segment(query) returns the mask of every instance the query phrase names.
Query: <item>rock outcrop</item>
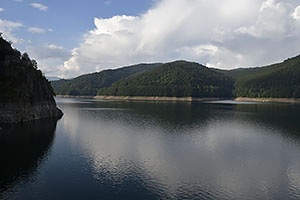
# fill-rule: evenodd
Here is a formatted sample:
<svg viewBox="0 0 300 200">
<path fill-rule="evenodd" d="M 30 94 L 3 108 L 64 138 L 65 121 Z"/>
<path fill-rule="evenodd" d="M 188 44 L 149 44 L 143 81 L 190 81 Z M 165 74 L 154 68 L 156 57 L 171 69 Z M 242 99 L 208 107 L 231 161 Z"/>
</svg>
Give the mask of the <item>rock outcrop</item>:
<svg viewBox="0 0 300 200">
<path fill-rule="evenodd" d="M 56 103 L 53 97 L 53 90 L 48 80 L 44 76 L 41 71 L 37 69 L 37 65 L 36 61 L 30 59 L 26 53 L 22 55 L 20 52 L 12 48 L 10 43 L 4 40 L 0 34 L 0 124 L 5 123 L 15 123 L 35 120 L 45 118 L 61 118 L 63 114 L 61 110 L 56 107 Z"/>
</svg>

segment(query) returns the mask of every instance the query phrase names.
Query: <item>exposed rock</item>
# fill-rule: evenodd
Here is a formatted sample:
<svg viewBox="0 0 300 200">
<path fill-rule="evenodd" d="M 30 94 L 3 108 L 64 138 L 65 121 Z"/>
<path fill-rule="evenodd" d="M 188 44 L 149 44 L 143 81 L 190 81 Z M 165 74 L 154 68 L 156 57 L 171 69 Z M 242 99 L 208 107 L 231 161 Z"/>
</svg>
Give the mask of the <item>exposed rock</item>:
<svg viewBox="0 0 300 200">
<path fill-rule="evenodd" d="M 53 90 L 48 80 L 43 75 L 41 71 L 37 69 L 36 61 L 30 60 L 27 54 L 20 55 L 22 54 L 11 47 L 11 44 L 6 41 L 0 36 L 0 123 L 15 123 L 28 121 L 45 118 L 60 118 L 64 113 L 56 107 L 56 103 L 53 97 Z"/>
</svg>

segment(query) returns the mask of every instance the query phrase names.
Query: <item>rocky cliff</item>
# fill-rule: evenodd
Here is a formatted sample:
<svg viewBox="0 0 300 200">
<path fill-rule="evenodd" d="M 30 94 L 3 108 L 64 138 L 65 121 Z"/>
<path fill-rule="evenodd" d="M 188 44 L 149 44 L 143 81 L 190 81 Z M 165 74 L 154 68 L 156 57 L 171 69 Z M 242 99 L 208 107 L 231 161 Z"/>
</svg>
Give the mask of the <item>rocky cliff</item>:
<svg viewBox="0 0 300 200">
<path fill-rule="evenodd" d="M 30 59 L 26 53 L 22 55 L 20 52 L 12 48 L 10 43 L 4 40 L 0 34 L 0 123 L 15 123 L 36 120 L 34 119 L 51 118 L 61 118 L 64 113 L 56 107 L 56 103 L 53 97 L 53 90 L 49 82 L 43 75 L 41 71 L 37 69 L 37 65 L 36 61 Z"/>
</svg>

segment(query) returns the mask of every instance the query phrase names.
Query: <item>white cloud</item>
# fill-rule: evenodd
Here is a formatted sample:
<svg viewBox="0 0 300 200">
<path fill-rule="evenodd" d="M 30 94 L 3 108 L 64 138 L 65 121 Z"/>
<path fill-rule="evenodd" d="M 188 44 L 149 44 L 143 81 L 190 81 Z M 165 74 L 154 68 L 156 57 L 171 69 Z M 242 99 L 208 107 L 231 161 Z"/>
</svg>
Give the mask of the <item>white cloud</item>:
<svg viewBox="0 0 300 200">
<path fill-rule="evenodd" d="M 0 8 L 0 12 L 3 12 L 5 9 L 4 8 Z"/>
<path fill-rule="evenodd" d="M 292 13 L 293 18 L 299 21 L 300 21 L 300 6 L 298 6 L 295 10 L 293 14 Z"/>
<path fill-rule="evenodd" d="M 52 32 L 54 30 L 50 28 L 46 29 L 45 29 L 38 27 L 31 27 L 27 29 L 27 31 L 32 33 L 43 34 L 47 32 L 48 30 L 48 32 Z"/>
<path fill-rule="evenodd" d="M 33 33 L 37 33 L 42 34 L 46 32 L 46 30 L 42 28 L 38 27 L 31 27 L 26 31 Z"/>
<path fill-rule="evenodd" d="M 9 30 L 11 31 L 12 29 L 19 28 L 24 26 L 22 23 L 18 22 L 11 21 L 7 20 L 4 20 L 0 19 L 0 27 L 3 31 L 3 29 Z"/>
<path fill-rule="evenodd" d="M 23 0 L 14 0 L 17 2 L 23 2 Z"/>
<path fill-rule="evenodd" d="M 25 26 L 22 23 L 18 22 L 11 21 L 7 20 L 4 20 L 0 19 L 0 32 L 3 33 L 3 37 L 8 40 L 13 42 L 14 43 L 20 43 L 24 42 L 24 39 L 22 39 L 18 38 L 13 35 L 12 31 L 20 28 Z"/>
<path fill-rule="evenodd" d="M 48 7 L 42 4 L 38 3 L 34 3 L 30 4 L 31 6 L 38 9 L 42 11 L 47 11 L 48 9 Z"/>
<path fill-rule="evenodd" d="M 282 37 L 293 33 L 291 29 L 293 28 L 293 20 L 290 15 L 293 11 L 291 5 L 287 3 L 279 2 L 274 1 L 276 0 L 266 0 L 262 5 L 259 11 L 258 18 L 255 24 L 251 26 L 247 27 L 241 27 L 240 29 L 242 33 L 247 33 L 256 37 L 260 38 L 264 37 L 267 38 L 271 38 L 275 37 L 280 39 Z"/>
<path fill-rule="evenodd" d="M 262 65 L 281 60 L 300 53 L 299 49 L 300 41 L 300 22 L 298 18 L 299 10 L 295 0 L 222 0 L 161 0 L 152 8 L 140 16 L 115 16 L 107 19 L 95 18 L 94 22 L 95 28 L 84 34 L 82 43 L 76 48 L 72 50 L 72 57 L 66 62 L 61 70 L 64 76 L 73 76 L 102 69 L 111 68 L 142 62 L 164 62 L 179 59 L 185 59 L 199 62 L 206 65 L 222 68 L 230 68 Z"/>
<path fill-rule="evenodd" d="M 71 58 L 71 52 L 70 52 L 62 47 L 52 44 L 46 44 L 42 46 L 30 46 L 26 47 L 26 51 L 27 51 L 32 59 L 35 59 L 38 63 L 39 68 L 46 74 L 49 75 L 59 76 L 61 72 L 59 69 L 62 68 L 61 63 Z"/>
<path fill-rule="evenodd" d="M 48 59 L 55 59 L 59 60 L 64 61 L 70 58 L 71 54 L 71 53 L 63 48 L 64 47 L 53 45 L 55 44 L 47 44 L 43 46 L 28 46 L 27 49 L 28 53 L 35 59 L 39 60 Z"/>
</svg>

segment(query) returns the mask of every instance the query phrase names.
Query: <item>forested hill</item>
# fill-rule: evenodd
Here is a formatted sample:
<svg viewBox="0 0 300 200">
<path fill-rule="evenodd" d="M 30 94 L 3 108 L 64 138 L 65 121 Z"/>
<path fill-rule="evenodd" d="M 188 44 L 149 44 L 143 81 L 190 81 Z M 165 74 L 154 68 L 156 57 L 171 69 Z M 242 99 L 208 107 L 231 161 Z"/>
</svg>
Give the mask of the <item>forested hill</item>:
<svg viewBox="0 0 300 200">
<path fill-rule="evenodd" d="M 40 70 L 38 70 L 36 61 L 30 59 L 27 53 L 22 54 L 17 50 L 12 48 L 10 43 L 3 39 L 0 33 L 0 123 L 14 123 L 34 120 L 44 118 L 59 118 L 62 116 L 62 112 L 57 107 L 53 95 L 53 91 L 51 86 Z"/>
<path fill-rule="evenodd" d="M 151 70 L 135 75 L 113 83 L 111 87 L 99 89 L 98 95 L 126 96 L 149 96 L 172 97 L 232 97 L 233 84 L 233 80 L 221 73 L 215 72 L 215 71 L 197 63 L 182 61 L 177 61 L 175 62 L 167 63 L 159 66 Z"/>
<path fill-rule="evenodd" d="M 300 98 L 300 55 L 293 58 L 288 59 L 281 63 L 271 65 L 259 68 L 233 70 L 226 72 L 227 75 L 232 77 L 236 79 L 234 94 L 238 97 L 264 98 Z"/>
<path fill-rule="evenodd" d="M 114 70 L 107 70 L 97 73 L 89 74 L 70 80 L 61 80 L 51 82 L 56 94 L 94 96 L 98 93 L 100 95 L 133 96 L 161 96 L 172 97 L 228 97 L 233 95 L 237 97 L 266 98 L 300 98 L 300 55 L 286 60 L 284 62 L 267 66 L 251 68 L 243 68 L 231 70 L 223 70 L 208 68 L 196 63 L 180 61 L 163 64 L 143 64 L 126 67 Z"/>
<path fill-rule="evenodd" d="M 96 73 L 86 74 L 70 80 L 60 80 L 51 82 L 53 88 L 56 94 L 63 95 L 72 95 L 76 96 L 80 95 L 89 96 L 95 96 L 100 88 L 107 87 L 111 86 L 111 84 L 117 81 L 127 77 L 131 75 L 155 68 L 157 66 L 161 64 L 157 63 L 155 64 L 140 64 L 121 68 L 113 70 L 106 70 Z"/>
</svg>

